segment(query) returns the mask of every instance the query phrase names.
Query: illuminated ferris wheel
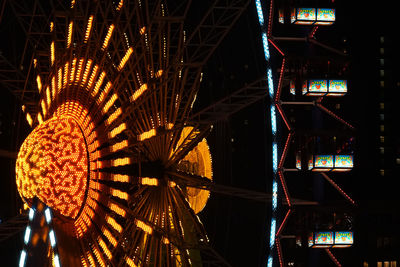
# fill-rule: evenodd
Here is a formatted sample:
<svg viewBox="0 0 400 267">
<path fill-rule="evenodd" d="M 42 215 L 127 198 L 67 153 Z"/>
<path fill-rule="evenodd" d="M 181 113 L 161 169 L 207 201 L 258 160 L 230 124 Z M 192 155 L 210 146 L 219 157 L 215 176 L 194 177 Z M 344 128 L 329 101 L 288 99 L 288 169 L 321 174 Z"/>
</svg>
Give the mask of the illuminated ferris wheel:
<svg viewBox="0 0 400 267">
<path fill-rule="evenodd" d="M 29 222 L 24 235 L 24 245 L 19 262 L 20 266 L 35 264 L 38 260 L 29 252 L 43 245 L 47 254 L 40 264 L 59 266 L 186 266 L 202 263 L 207 257 L 218 257 L 217 266 L 227 264 L 209 247 L 209 239 L 197 214 L 206 206 L 213 177 L 210 149 L 205 138 L 211 129 L 211 123 L 194 123 L 190 116 L 202 78 L 202 67 L 250 1 L 217 1 L 211 5 L 198 25 L 190 32 L 185 32 L 184 23 L 191 1 L 73 1 L 69 3 L 54 0 L 48 8 L 37 1 L 23 3 L 11 2 L 12 9 L 29 13 L 24 19 L 30 20 L 26 51 L 28 46 L 34 47 L 32 57 L 22 60 L 30 66 L 24 80 L 24 91 L 18 95 L 23 104 L 22 109 L 32 130 L 19 149 L 16 165 L 16 180 L 19 194 L 29 208 Z"/>
<path fill-rule="evenodd" d="M 272 171 L 273 175 L 272 188 L 273 195 L 269 242 L 269 255 L 267 259 L 267 266 L 302 266 L 307 263 L 316 266 L 323 266 L 319 262 L 319 253 L 326 254 L 334 265 L 341 266 L 341 259 L 335 256 L 336 252 L 340 255 L 348 255 L 345 250 L 333 250 L 337 248 L 350 248 L 353 244 L 353 217 L 356 201 L 331 177 L 346 175 L 353 169 L 354 144 L 354 126 L 337 114 L 341 106 L 340 99 L 348 93 L 348 56 L 345 50 L 336 48 L 319 40 L 319 32 L 329 32 L 329 26 L 336 23 L 337 14 L 333 1 L 255 1 L 260 25 L 267 70 L 270 104 L 269 109 L 272 137 Z M 293 196 L 310 199 L 305 207 L 298 207 L 292 202 Z M 333 188 L 333 194 L 325 193 Z"/>
</svg>

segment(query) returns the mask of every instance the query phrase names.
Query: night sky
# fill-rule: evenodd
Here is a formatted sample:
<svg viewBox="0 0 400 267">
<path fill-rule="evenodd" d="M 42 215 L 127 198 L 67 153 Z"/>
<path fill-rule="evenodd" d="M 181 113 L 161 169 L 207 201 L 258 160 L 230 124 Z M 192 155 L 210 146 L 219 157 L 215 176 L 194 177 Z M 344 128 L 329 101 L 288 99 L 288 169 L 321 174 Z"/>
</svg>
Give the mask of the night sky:
<svg viewBox="0 0 400 267">
<path fill-rule="evenodd" d="M 362 216 L 368 216 L 369 204 L 380 200 L 385 206 L 390 201 L 398 201 L 398 197 L 394 195 L 394 178 L 399 176 L 398 168 L 388 177 L 383 178 L 377 177 L 376 168 L 375 143 L 373 129 L 377 128 L 376 111 L 377 83 L 375 85 L 378 36 L 382 33 L 393 37 L 392 48 L 397 45 L 395 34 L 389 27 L 398 26 L 393 9 L 389 6 L 372 7 L 370 3 L 342 1 L 335 1 L 337 13 L 337 21 L 333 26 L 322 28 L 316 35 L 317 39 L 347 52 L 349 89 L 348 95 L 337 101 L 342 105 L 339 114 L 355 125 L 357 129 L 355 133 L 356 141 L 354 148 L 356 166 L 351 174 L 338 177 L 338 183 L 360 204 L 358 212 Z M 214 179 L 216 183 L 263 192 L 271 193 L 271 141 L 268 110 L 268 99 L 263 99 L 232 116 L 228 120 L 217 123 L 208 139 L 213 157 Z M 257 202 L 223 195 L 211 194 L 208 204 L 200 214 L 210 238 L 212 246 L 234 266 L 262 266 L 266 261 L 269 229 L 270 203 Z M 198 99 L 194 106 L 194 111 L 199 110 L 264 75 L 265 64 L 254 3 L 252 2 L 204 68 L 204 76 Z M 0 149 L 16 151 L 28 132 L 28 126 L 20 111 L 20 105 L 5 88 L 1 88 L 0 109 Z M 16 191 L 15 181 L 14 160 L 0 158 L 0 166 L 2 173 L 0 188 L 0 220 L 4 221 L 16 215 L 21 202 Z M 8 263 L 3 266 L 15 266 L 22 245 L 22 234 L 0 244 L 1 261 Z M 291 181 L 293 195 L 300 194 L 296 189 L 302 182 Z M 394 87 L 385 97 L 398 97 Z M 7 21 L 1 21 L 0 29 L 6 32 Z M 398 114 L 398 108 L 394 105 L 387 112 Z M 338 194 L 327 190 L 327 195 L 336 199 Z M 353 253 L 362 254 L 362 248 L 356 247 Z M 309 47 L 311 55 L 317 48 Z M 304 49 L 296 47 L 288 47 L 293 50 Z M 394 77 L 398 77 L 399 73 L 393 72 Z M 6 50 L 3 43 L 0 50 Z M 362 221 L 356 223 L 362 227 Z M 400 151 L 400 143 L 396 149 Z"/>
</svg>

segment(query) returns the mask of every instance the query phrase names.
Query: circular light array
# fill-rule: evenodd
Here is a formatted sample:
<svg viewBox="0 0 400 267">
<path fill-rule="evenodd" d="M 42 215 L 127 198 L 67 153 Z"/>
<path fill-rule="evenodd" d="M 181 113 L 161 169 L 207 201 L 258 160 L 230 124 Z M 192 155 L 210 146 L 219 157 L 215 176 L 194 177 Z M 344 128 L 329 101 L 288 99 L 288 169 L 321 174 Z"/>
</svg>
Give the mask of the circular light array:
<svg viewBox="0 0 400 267">
<path fill-rule="evenodd" d="M 47 205 L 66 217 L 75 218 L 78 214 L 81 207 L 84 202 L 85 194 L 87 186 L 88 168 L 88 157 L 87 148 L 83 134 L 78 124 L 73 118 L 66 116 L 61 116 L 52 118 L 41 124 L 31 132 L 22 145 L 18 154 L 16 165 L 16 180 L 19 193 L 28 203 L 36 196 Z"/>
</svg>

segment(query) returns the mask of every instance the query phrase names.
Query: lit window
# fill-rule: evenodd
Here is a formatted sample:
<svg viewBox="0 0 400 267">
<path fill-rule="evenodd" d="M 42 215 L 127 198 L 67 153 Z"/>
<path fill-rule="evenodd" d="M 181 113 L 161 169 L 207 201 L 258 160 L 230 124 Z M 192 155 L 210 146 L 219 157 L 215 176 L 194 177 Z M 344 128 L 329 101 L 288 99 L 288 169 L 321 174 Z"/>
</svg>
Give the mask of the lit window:
<svg viewBox="0 0 400 267">
<path fill-rule="evenodd" d="M 397 261 L 391 261 L 390 263 L 390 267 L 397 267 Z"/>
<path fill-rule="evenodd" d="M 381 36 L 380 39 L 380 43 L 383 44 L 384 42 L 384 36 Z"/>
<path fill-rule="evenodd" d="M 383 266 L 382 262 L 377 262 L 377 267 L 383 267 Z"/>
<path fill-rule="evenodd" d="M 384 169 L 381 169 L 380 171 L 380 175 L 383 176 L 384 176 Z"/>
<path fill-rule="evenodd" d="M 363 262 L 363 267 L 369 267 L 369 266 L 368 262 L 363 261 L 365 262 Z"/>
<path fill-rule="evenodd" d="M 384 48 L 382 46 L 380 49 L 380 54 L 382 54 L 383 56 L 384 52 Z"/>
<path fill-rule="evenodd" d="M 381 58 L 380 61 L 380 65 L 383 66 L 384 66 L 384 59 Z"/>
<path fill-rule="evenodd" d="M 380 131 L 383 132 L 384 132 L 384 125 L 380 125 Z"/>
<path fill-rule="evenodd" d="M 389 261 L 385 261 L 384 263 L 384 267 L 390 267 L 390 262 Z"/>
<path fill-rule="evenodd" d="M 384 121 L 384 114 L 381 113 L 379 116 L 381 121 Z"/>
<path fill-rule="evenodd" d="M 384 87 L 384 81 L 380 81 L 380 87 Z"/>
<path fill-rule="evenodd" d="M 384 154 L 384 147 L 379 147 L 380 153 L 380 154 Z"/>
<path fill-rule="evenodd" d="M 380 109 L 383 110 L 384 110 L 384 103 L 382 101 L 380 104 Z"/>
<path fill-rule="evenodd" d="M 400 165 L 400 158 L 396 158 L 396 164 Z"/>
<path fill-rule="evenodd" d="M 380 137 L 380 142 L 383 143 L 384 143 L 384 136 L 380 136 L 379 139 Z"/>
<path fill-rule="evenodd" d="M 384 77 L 384 70 L 380 70 L 380 76 L 383 77 Z"/>
</svg>

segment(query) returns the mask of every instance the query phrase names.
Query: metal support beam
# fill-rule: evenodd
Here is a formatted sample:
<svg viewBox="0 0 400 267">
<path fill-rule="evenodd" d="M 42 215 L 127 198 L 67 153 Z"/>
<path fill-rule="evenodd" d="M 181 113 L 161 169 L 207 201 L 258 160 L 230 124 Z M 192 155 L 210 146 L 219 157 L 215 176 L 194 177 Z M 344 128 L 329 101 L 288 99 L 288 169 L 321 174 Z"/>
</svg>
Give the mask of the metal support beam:
<svg viewBox="0 0 400 267">
<path fill-rule="evenodd" d="M 0 224 L 0 243 L 20 232 L 25 228 L 28 222 L 28 218 L 26 214 L 20 214 Z"/>
<path fill-rule="evenodd" d="M 196 113 L 189 118 L 189 121 L 196 123 L 203 124 L 213 124 L 218 121 L 222 120 L 228 117 L 246 107 L 266 97 L 266 93 L 267 83 L 265 76 L 251 83 L 246 85 L 240 89 L 227 96 L 202 110 Z"/>
<path fill-rule="evenodd" d="M 177 171 L 176 172 L 168 171 L 167 172 L 173 180 L 179 184 L 196 188 L 208 190 L 214 193 L 247 199 L 255 201 L 266 202 L 271 202 L 272 196 L 271 194 L 267 193 L 229 186 L 217 184 L 207 178 L 195 175 Z M 291 198 L 292 205 L 318 205 L 318 203 L 314 201 L 303 200 Z M 287 205 L 288 203 L 284 200 L 283 204 Z"/>
</svg>

